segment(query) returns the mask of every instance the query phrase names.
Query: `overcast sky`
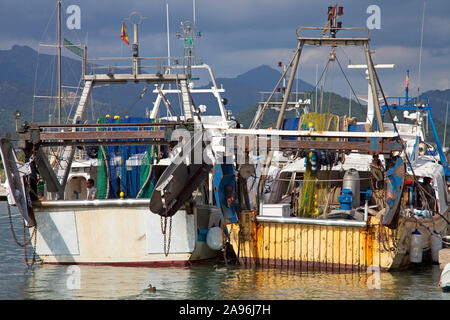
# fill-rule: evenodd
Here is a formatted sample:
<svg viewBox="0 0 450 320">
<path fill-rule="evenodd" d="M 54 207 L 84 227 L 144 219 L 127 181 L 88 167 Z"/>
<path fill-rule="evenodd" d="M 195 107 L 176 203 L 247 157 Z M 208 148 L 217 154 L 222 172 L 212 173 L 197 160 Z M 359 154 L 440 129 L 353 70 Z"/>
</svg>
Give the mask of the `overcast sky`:
<svg viewBox="0 0 450 320">
<path fill-rule="evenodd" d="M 202 31 L 202 38 L 197 41 L 197 55 L 214 68 L 216 77 L 233 77 L 260 65 L 265 64 L 277 69 L 277 61 L 289 62 L 297 45 L 296 28 L 300 26 L 324 26 L 328 6 L 336 2 L 323 0 L 195 0 L 197 30 Z M 62 15 L 64 36 L 76 44 L 87 40 L 89 56 L 96 57 L 128 55 L 131 49 L 120 40 L 121 21 L 135 11 L 141 12 L 146 18 L 140 26 L 140 56 L 167 56 L 166 25 L 166 3 L 169 2 L 171 51 L 173 56 L 181 56 L 181 43 L 175 36 L 181 21 L 193 20 L 193 0 L 62 0 L 64 9 L 75 3 L 81 10 L 81 30 L 68 30 L 65 23 L 68 17 L 64 10 Z M 392 70 L 380 70 L 379 74 L 388 95 L 403 95 L 406 69 L 410 69 L 410 93 L 417 93 L 420 38 L 421 24 L 424 0 L 345 0 L 338 3 L 344 7 L 343 27 L 365 27 L 367 18 L 371 15 L 366 12 L 369 5 L 378 5 L 381 10 L 381 29 L 371 30 L 371 47 L 375 52 L 373 58 L 375 63 L 393 63 L 397 66 Z M 15 44 L 28 45 L 36 49 L 39 42 L 45 43 L 54 42 L 56 33 L 56 0 L 0 0 L 0 49 L 8 49 Z M 421 75 L 421 91 L 450 88 L 449 72 L 450 68 L 450 0 L 427 0 L 426 4 Z M 303 50 L 299 77 L 312 84 L 316 82 L 316 67 L 320 75 L 327 61 L 328 50 L 311 47 Z M 366 94 L 366 83 L 360 70 L 347 70 L 348 58 L 353 63 L 365 63 L 361 50 L 344 49 L 337 52 L 339 59 L 358 94 Z M 349 89 L 336 64 L 333 74 L 328 76 L 327 88 L 348 95 Z M 128 31 L 131 40 L 132 28 L 129 23 Z"/>
</svg>

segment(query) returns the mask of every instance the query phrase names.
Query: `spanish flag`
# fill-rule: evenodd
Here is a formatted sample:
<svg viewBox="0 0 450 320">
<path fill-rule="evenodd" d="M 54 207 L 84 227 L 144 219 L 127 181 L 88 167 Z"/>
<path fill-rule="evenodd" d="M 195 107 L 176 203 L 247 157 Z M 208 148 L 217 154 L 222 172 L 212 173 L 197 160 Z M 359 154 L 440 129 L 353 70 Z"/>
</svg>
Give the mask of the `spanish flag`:
<svg viewBox="0 0 450 320">
<path fill-rule="evenodd" d="M 129 45 L 129 42 L 125 26 L 125 23 L 123 22 L 121 33 L 121 39 Z"/>
<path fill-rule="evenodd" d="M 409 86 L 409 70 L 407 70 L 405 83 L 405 87 L 408 88 Z"/>
</svg>

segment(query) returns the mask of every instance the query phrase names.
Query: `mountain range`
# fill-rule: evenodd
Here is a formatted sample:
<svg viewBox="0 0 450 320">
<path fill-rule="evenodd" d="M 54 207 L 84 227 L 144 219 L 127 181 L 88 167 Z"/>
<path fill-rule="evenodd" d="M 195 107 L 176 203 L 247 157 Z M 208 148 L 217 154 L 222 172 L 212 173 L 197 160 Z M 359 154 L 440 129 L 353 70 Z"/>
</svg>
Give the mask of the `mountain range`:
<svg viewBox="0 0 450 320">
<path fill-rule="evenodd" d="M 57 59 L 55 55 L 39 53 L 35 50 L 27 46 L 14 45 L 10 50 L 0 50 L 0 115 L 0 135 L 8 131 L 14 130 L 14 111 L 19 110 L 22 115 L 20 121 L 31 121 L 34 114 L 34 121 L 40 122 L 49 121 L 51 113 L 54 119 L 56 114 L 55 99 L 35 99 L 33 104 L 33 95 L 49 96 L 56 95 L 56 65 Z M 266 65 L 262 65 L 232 78 L 215 78 L 218 86 L 223 86 L 227 91 L 221 95 L 229 101 L 225 107 L 245 126 L 249 124 L 255 113 L 263 91 L 271 92 L 281 76 L 280 72 Z M 146 83 L 129 83 L 121 86 L 114 85 L 96 88 L 91 97 L 91 107 L 88 111 L 90 117 L 94 118 L 103 116 L 107 114 L 123 116 L 144 116 L 147 109 L 151 109 L 156 96 L 152 91 L 153 87 L 146 91 Z M 81 73 L 81 59 L 74 59 L 63 55 L 62 62 L 63 71 L 62 76 L 64 103 L 63 117 L 72 109 L 76 107 L 73 90 L 68 87 L 77 87 L 80 81 Z M 446 90 L 434 90 L 425 92 L 420 96 L 430 98 L 430 103 L 433 107 L 432 114 L 441 138 L 443 134 L 443 124 L 445 120 L 446 104 L 450 99 L 450 89 Z M 339 114 L 347 114 L 349 100 L 334 93 L 325 93 L 332 95 L 333 101 L 338 107 L 333 106 L 333 112 Z M 216 105 L 214 98 L 203 95 L 194 96 L 194 101 L 197 105 L 204 104 L 208 106 Z M 356 101 L 352 101 L 353 109 L 352 115 L 362 120 L 365 106 L 357 106 Z M 300 79 L 296 85 L 301 92 L 311 91 L 315 88 L 310 84 Z M 276 119 L 275 111 L 270 111 L 263 122 L 267 126 L 271 125 Z M 447 128 L 447 145 L 450 145 L 450 129 Z M 139 100 L 139 94 L 146 92 L 143 98 Z M 176 111 L 177 99 L 173 100 Z M 211 87 L 211 83 L 202 87 Z M 214 113 L 211 109 L 206 113 Z"/>
</svg>

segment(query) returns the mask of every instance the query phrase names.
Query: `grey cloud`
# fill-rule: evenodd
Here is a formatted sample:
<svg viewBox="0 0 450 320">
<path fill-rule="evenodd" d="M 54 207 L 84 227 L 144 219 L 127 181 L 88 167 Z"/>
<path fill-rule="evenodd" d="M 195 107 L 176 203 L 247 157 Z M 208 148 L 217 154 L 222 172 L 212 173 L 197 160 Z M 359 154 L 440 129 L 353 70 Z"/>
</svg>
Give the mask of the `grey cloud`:
<svg viewBox="0 0 450 320">
<path fill-rule="evenodd" d="M 295 30 L 298 26 L 321 26 L 325 24 L 327 7 L 335 2 L 326 0 L 230 0 L 226 1 L 208 0 L 196 0 L 196 14 L 198 29 L 204 34 L 197 44 L 197 51 L 202 58 L 212 64 L 217 76 L 230 76 L 240 74 L 255 66 L 255 61 L 270 65 L 280 57 L 269 55 L 292 51 L 297 45 Z M 88 33 L 89 55 L 94 56 L 107 56 L 127 54 L 130 48 L 123 44 L 119 38 L 122 19 L 134 11 L 139 11 L 147 18 L 140 28 L 142 55 L 166 55 L 166 23 L 165 10 L 166 0 L 151 1 L 133 0 L 64 0 L 62 5 L 78 4 L 82 11 L 82 29 L 78 32 L 64 30 L 67 36 L 74 41 L 84 41 Z M 391 57 L 397 65 L 395 71 L 382 73 L 389 88 L 397 88 L 404 77 L 404 69 L 417 70 L 423 0 L 404 0 L 400 1 L 382 0 L 343 0 L 338 3 L 344 7 L 343 27 L 365 26 L 367 17 L 366 8 L 373 3 L 381 7 L 381 29 L 372 31 L 371 47 L 378 51 L 374 58 L 387 60 Z M 0 35 L 0 50 L 15 43 L 37 45 L 56 5 L 56 0 L 27 1 L 23 0 L 0 0 L 0 27 L 4 30 Z M 427 0 L 424 40 L 423 87 L 442 86 L 445 81 L 432 77 L 433 71 L 440 71 L 439 76 L 444 77 L 443 70 L 449 70 L 450 63 L 443 59 L 450 51 L 450 26 L 448 15 L 450 4 L 448 0 Z M 172 55 L 181 55 L 182 45 L 174 36 L 181 21 L 192 18 L 192 0 L 169 0 L 171 40 Z M 303 67 L 302 74 L 311 84 L 315 78 L 315 64 Z M 365 85 L 358 75 L 350 75 L 362 93 L 365 89 Z M 56 28 L 52 23 L 48 28 L 49 36 L 43 40 L 49 42 L 55 38 Z M 409 54 L 381 52 L 394 47 Z M 341 92 L 348 92 L 347 88 L 342 84 Z M 131 25 L 128 30 L 131 38 Z M 379 61 L 387 63 L 392 61 Z"/>
</svg>

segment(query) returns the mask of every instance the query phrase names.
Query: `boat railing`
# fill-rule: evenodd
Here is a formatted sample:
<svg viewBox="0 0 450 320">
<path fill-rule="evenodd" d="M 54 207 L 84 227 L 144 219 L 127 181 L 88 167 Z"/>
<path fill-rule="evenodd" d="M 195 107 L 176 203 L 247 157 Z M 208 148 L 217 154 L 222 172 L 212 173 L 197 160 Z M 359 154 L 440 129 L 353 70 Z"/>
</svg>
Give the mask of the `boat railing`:
<svg viewBox="0 0 450 320">
<path fill-rule="evenodd" d="M 335 220 L 327 219 L 310 218 L 290 217 L 265 216 L 264 216 L 257 216 L 256 218 L 258 222 L 276 223 L 291 224 L 305 224 L 309 225 L 330 226 L 357 227 L 363 228 L 367 227 L 368 223 L 367 217 L 364 221 L 346 220 L 339 219 Z"/>
<path fill-rule="evenodd" d="M 85 65 L 84 76 L 104 75 L 107 74 L 112 76 L 116 74 L 133 74 L 135 66 L 137 65 L 138 73 L 163 74 L 167 74 L 169 69 L 173 73 L 184 73 L 185 58 L 167 57 L 108 57 L 104 58 L 95 58 L 85 59 Z"/>
<path fill-rule="evenodd" d="M 405 97 L 386 97 L 386 99 L 388 103 L 390 108 L 395 109 L 412 110 L 429 107 L 429 98 L 415 97 L 407 97 L 403 96 Z M 383 105 L 382 108 L 386 108 L 386 105 Z"/>
<path fill-rule="evenodd" d="M 296 31 L 297 36 L 299 40 L 306 40 L 316 38 L 323 38 L 327 39 L 330 36 L 325 37 L 323 36 L 329 28 L 323 27 L 298 27 Z M 337 32 L 339 31 L 344 32 L 347 34 L 358 35 L 359 37 L 350 37 L 352 38 L 363 40 L 367 40 L 370 39 L 370 29 L 363 27 L 340 28 L 336 28 L 330 27 Z M 361 36 L 361 31 L 367 32 L 365 36 Z M 320 34 L 318 36 L 317 34 L 320 30 Z M 305 33 L 308 33 L 308 36 L 305 36 Z M 335 39 L 340 39 L 339 37 Z"/>
</svg>

